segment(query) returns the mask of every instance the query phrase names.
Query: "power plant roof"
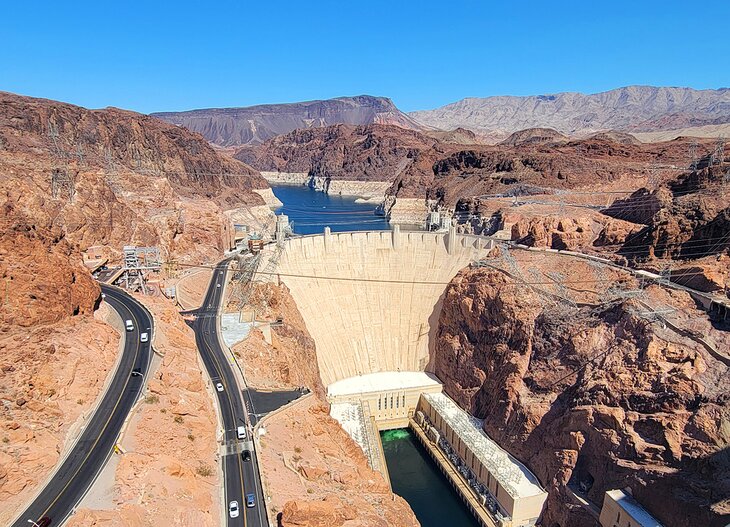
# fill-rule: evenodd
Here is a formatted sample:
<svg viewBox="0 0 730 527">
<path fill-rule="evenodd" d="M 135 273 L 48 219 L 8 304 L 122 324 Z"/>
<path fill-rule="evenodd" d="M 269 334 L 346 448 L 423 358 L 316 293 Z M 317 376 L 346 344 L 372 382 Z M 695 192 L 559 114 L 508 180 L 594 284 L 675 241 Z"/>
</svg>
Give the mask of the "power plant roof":
<svg viewBox="0 0 730 527">
<path fill-rule="evenodd" d="M 502 487 L 515 499 L 524 498 L 545 493 L 536 477 L 530 470 L 504 450 L 481 429 L 481 422 L 463 410 L 451 399 L 443 393 L 433 393 L 422 395 L 439 414 L 446 423 L 455 431 L 470 450 L 499 482 Z"/>
</svg>

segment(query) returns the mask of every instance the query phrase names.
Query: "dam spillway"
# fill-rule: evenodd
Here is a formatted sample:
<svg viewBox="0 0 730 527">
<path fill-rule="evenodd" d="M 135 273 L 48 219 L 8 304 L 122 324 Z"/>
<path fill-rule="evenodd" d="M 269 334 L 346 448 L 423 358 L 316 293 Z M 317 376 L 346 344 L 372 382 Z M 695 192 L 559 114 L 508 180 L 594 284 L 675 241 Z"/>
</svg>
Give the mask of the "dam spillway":
<svg viewBox="0 0 730 527">
<path fill-rule="evenodd" d="M 491 247 L 491 241 L 479 237 L 456 234 L 454 229 L 447 233 L 417 232 L 401 232 L 397 226 L 391 231 L 367 231 L 323 234 L 290 239 L 285 244 L 278 268 L 282 280 L 288 287 L 316 344 L 319 370 L 325 386 L 344 379 L 382 372 L 432 372 L 433 338 L 441 308 L 440 298 L 450 280 L 469 263 L 484 256 Z"/>
</svg>

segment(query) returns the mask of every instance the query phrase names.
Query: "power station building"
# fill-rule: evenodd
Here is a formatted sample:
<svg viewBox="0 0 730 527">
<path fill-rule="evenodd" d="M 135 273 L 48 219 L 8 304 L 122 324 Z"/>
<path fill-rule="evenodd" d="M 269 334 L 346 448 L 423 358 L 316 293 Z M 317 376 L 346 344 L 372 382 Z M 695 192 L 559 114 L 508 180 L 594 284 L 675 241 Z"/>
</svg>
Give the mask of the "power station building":
<svg viewBox="0 0 730 527">
<path fill-rule="evenodd" d="M 526 527 L 535 525 L 541 513 L 548 494 L 529 469 L 505 451 L 481 429 L 481 423 L 459 407 L 456 403 L 443 393 L 422 394 L 417 407 L 415 421 L 426 433 L 427 437 L 440 448 L 468 483 L 471 489 L 490 513 L 495 525 L 502 527 Z"/>
</svg>

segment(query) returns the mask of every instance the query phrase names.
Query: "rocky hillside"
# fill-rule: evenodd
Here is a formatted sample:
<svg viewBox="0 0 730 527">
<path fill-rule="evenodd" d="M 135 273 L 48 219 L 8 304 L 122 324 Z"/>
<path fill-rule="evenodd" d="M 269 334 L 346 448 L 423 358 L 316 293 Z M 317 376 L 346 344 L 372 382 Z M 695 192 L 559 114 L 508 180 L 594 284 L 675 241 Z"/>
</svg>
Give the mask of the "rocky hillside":
<svg viewBox="0 0 730 527">
<path fill-rule="evenodd" d="M 235 153 L 235 157 L 263 171 L 294 172 L 304 172 L 315 178 L 336 180 L 392 182 L 403 174 L 408 174 L 408 178 L 428 178 L 434 155 L 438 152 L 444 152 L 438 141 L 419 132 L 405 129 L 396 126 L 375 124 L 364 126 L 338 125 L 319 129 L 299 130 L 274 138 L 260 146 L 241 148 Z"/>
<path fill-rule="evenodd" d="M 723 527 L 730 519 L 730 461 L 728 457 L 730 416 L 727 357 L 723 362 L 687 334 L 701 335 L 718 350 L 730 350 L 730 335 L 715 328 L 688 296 L 653 286 L 629 301 L 602 286 L 604 279 L 621 288 L 636 289 L 626 276 L 611 270 L 599 272 L 584 262 L 556 256 L 516 254 L 518 271 L 495 258 L 491 264 L 508 268 L 508 274 L 489 268 L 464 269 L 446 290 L 435 349 L 436 374 L 444 381 L 447 393 L 472 414 L 483 419 L 484 431 L 531 468 L 549 492 L 542 525 L 568 527 L 593 527 L 597 522 L 574 496 L 581 483 L 590 489 L 582 496 L 600 508 L 605 490 L 629 487 L 636 498 L 666 527 L 704 526 Z M 647 306 L 662 307 L 672 325 L 655 322 L 647 314 Z M 580 277 L 580 285 L 552 285 L 558 268 L 565 279 Z M 530 287 L 519 284 L 526 279 L 546 285 Z"/>
<path fill-rule="evenodd" d="M 354 97 L 347 97 L 286 104 L 271 104 L 238 108 L 203 109 L 181 112 L 168 112 L 151 114 L 170 123 L 178 125 L 199 133 L 212 143 L 221 146 L 236 146 L 261 143 L 275 136 L 288 133 L 293 130 L 317 128 L 335 124 L 365 125 L 374 123 L 398 125 L 405 128 L 416 129 L 424 128 L 401 111 L 388 98 L 363 95 Z"/>
<path fill-rule="evenodd" d="M 721 253 L 730 249 L 730 164 L 724 163 L 711 164 L 710 158 L 705 158 L 698 169 L 683 174 L 655 190 L 640 189 L 626 199 L 613 204 L 605 213 L 617 217 L 627 217 L 634 221 L 647 224 L 642 230 L 629 238 L 619 252 L 634 261 L 645 261 L 653 258 L 692 259 Z"/>
<path fill-rule="evenodd" d="M 0 184 L 0 199 L 31 220 L 35 228 L 57 228 L 62 236 L 84 249 L 92 245 L 105 245 L 118 253 L 125 244 L 160 245 L 171 254 L 195 258 L 220 253 L 229 223 L 223 213 L 229 209 L 244 209 L 264 203 L 254 189 L 266 189 L 268 185 L 255 170 L 238 161 L 220 155 L 198 135 L 147 116 L 115 109 L 91 110 L 53 101 L 0 93 L 0 169 L 4 175 Z"/>
<path fill-rule="evenodd" d="M 596 94 L 564 93 L 524 97 L 504 96 L 481 98 L 467 98 L 437 109 L 412 112 L 408 115 L 425 125 L 446 130 L 461 127 L 479 131 L 496 130 L 510 132 L 536 127 L 549 127 L 568 134 L 586 133 L 599 130 L 652 131 L 730 123 L 730 89 L 708 90 L 695 90 L 687 88 L 636 86 L 630 86 Z"/>
<path fill-rule="evenodd" d="M 529 130 L 517 133 L 505 144 L 496 145 L 464 144 L 446 142 L 420 132 L 387 125 L 350 126 L 339 125 L 315 130 L 300 130 L 274 138 L 261 145 L 242 147 L 234 156 L 262 171 L 303 172 L 320 179 L 390 182 L 391 186 L 387 193 L 390 197 L 432 199 L 442 205 L 453 207 L 460 199 L 483 194 L 519 194 L 539 192 L 553 193 L 558 189 L 582 188 L 592 185 L 604 186 L 624 178 L 631 189 L 640 187 L 637 178 L 647 178 L 651 166 L 688 166 L 690 141 L 683 139 L 664 144 L 637 144 L 628 140 L 626 135 L 607 134 L 582 140 L 568 140 L 553 130 Z M 700 154 L 708 152 L 713 146 L 709 142 L 698 145 Z M 660 171 L 659 176 L 666 178 L 668 173 Z"/>
</svg>

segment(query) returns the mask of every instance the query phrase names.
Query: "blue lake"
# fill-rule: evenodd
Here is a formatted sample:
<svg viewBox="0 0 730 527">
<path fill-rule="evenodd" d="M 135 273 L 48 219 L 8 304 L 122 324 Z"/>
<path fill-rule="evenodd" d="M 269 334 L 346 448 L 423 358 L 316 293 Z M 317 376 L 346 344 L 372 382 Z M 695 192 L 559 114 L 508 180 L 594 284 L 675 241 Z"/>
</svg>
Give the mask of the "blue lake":
<svg viewBox="0 0 730 527">
<path fill-rule="evenodd" d="M 317 234 L 322 233 L 325 227 L 329 226 L 333 232 L 368 230 L 386 230 L 391 228 L 385 217 L 375 214 L 376 204 L 356 203 L 354 197 L 349 196 L 331 195 L 311 189 L 303 185 L 272 185 L 273 192 L 284 205 L 276 210 L 276 214 L 286 214 L 293 225 L 293 231 L 297 234 Z"/>
</svg>

